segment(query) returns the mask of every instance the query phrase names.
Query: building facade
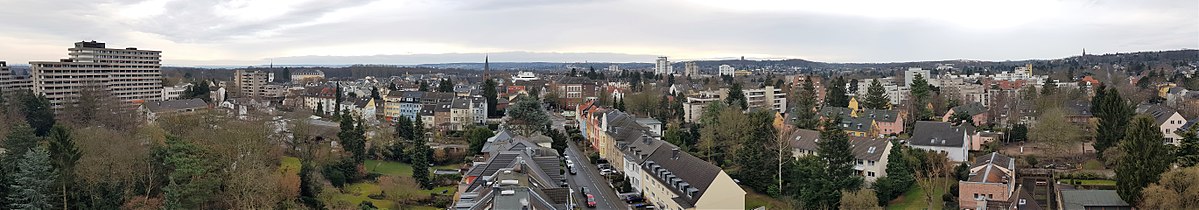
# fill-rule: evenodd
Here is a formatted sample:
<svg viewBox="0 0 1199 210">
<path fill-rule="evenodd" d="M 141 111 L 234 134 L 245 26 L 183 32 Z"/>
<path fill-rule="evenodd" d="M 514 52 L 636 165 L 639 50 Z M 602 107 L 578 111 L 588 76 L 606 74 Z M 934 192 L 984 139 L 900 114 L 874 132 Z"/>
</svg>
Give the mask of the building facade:
<svg viewBox="0 0 1199 210">
<path fill-rule="evenodd" d="M 673 74 L 673 70 L 670 62 L 667 57 L 658 57 L 655 64 L 655 69 L 654 73 L 659 75 L 668 74 Z"/>
<path fill-rule="evenodd" d="M 16 74 L 13 70 L 8 67 L 6 61 L 0 61 L 0 92 L 7 93 L 20 90 L 31 90 L 33 86 L 29 75 L 22 75 Z"/>
<path fill-rule="evenodd" d="M 236 70 L 233 79 L 234 84 L 240 91 L 241 96 L 248 97 L 263 97 L 268 94 L 267 85 L 273 77 L 273 74 L 263 71 L 240 70 Z"/>
<path fill-rule="evenodd" d="M 730 65 L 724 64 L 725 65 L 720 65 L 718 68 L 718 72 L 720 76 L 724 76 L 726 75 L 730 76 L 734 76 L 735 74 L 736 69 Z"/>
<path fill-rule="evenodd" d="M 162 79 L 160 59 L 160 51 L 142 50 L 131 47 L 122 49 L 106 48 L 105 43 L 91 41 L 89 42 L 76 42 L 73 47 L 68 49 L 69 58 L 58 61 L 36 61 L 30 62 L 31 67 L 32 87 L 36 94 L 44 95 L 56 109 L 61 108 L 66 104 L 72 102 L 85 88 L 104 88 L 114 97 L 123 101 L 141 104 L 146 101 L 162 101 Z"/>
</svg>

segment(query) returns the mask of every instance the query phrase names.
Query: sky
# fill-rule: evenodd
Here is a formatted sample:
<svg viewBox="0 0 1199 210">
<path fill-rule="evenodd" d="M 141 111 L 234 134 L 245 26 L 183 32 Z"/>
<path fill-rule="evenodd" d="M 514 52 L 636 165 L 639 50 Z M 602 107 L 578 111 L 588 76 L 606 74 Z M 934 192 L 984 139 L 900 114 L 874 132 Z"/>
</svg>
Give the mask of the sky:
<svg viewBox="0 0 1199 210">
<path fill-rule="evenodd" d="M 493 62 L 547 61 L 552 62 L 600 61 L 609 62 L 653 62 L 656 56 L 668 56 L 673 60 L 690 60 L 745 57 L 753 59 L 795 58 L 828 62 L 892 62 L 961 59 L 988 60 L 1053 59 L 1081 54 L 1084 48 L 1090 54 L 1199 48 L 1199 1 L 1189 0 L 1012 0 L 984 1 L 936 0 L 885 1 L 849 0 L 495 0 L 4 0 L 5 10 L 0 16 L 0 59 L 16 64 L 65 58 L 67 49 L 76 41 L 94 40 L 108 43 L 109 48 L 135 47 L 163 51 L 163 65 L 222 65 L 305 64 L 309 59 L 324 62 L 409 64 L 482 61 L 468 58 L 488 54 L 513 56 L 490 57 Z"/>
</svg>

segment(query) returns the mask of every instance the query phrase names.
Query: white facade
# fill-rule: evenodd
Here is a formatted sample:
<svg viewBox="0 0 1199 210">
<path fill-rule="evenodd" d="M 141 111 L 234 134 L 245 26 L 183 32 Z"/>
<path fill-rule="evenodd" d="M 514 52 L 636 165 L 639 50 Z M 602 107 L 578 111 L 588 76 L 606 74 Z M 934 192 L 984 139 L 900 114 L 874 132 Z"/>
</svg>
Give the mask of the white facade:
<svg viewBox="0 0 1199 210">
<path fill-rule="evenodd" d="M 620 71 L 620 69 L 618 65 L 613 64 L 613 65 L 608 66 L 607 70 L 609 71 L 613 71 L 614 72 L 616 71 Z"/>
<path fill-rule="evenodd" d="M 723 76 L 724 75 L 735 76 L 735 71 L 737 70 L 733 67 L 729 65 L 725 64 L 718 67 L 718 69 L 719 75 Z"/>
<path fill-rule="evenodd" d="M 686 62 L 685 65 L 685 73 L 687 77 L 692 78 L 696 78 L 700 75 L 699 73 L 699 69 L 698 65 L 694 62 Z"/>
<path fill-rule="evenodd" d="M 932 84 L 932 80 L 934 79 L 931 75 L 929 70 L 924 70 L 920 68 L 909 68 L 905 73 L 905 80 L 904 87 L 910 88 L 916 75 L 920 75 L 925 80 Z"/>
<path fill-rule="evenodd" d="M 29 75 L 18 75 L 14 74 L 4 61 L 0 61 L 0 91 L 7 93 L 8 92 L 19 90 L 31 90 L 32 86 L 32 82 Z"/>
<path fill-rule="evenodd" d="M 34 61 L 30 62 L 33 89 L 36 94 L 44 95 L 51 103 L 53 108 L 61 108 L 65 104 L 71 102 L 72 98 L 77 97 L 83 88 L 94 87 L 104 87 L 114 96 L 122 101 L 138 103 L 148 101 L 162 101 L 162 76 L 160 68 L 160 51 L 140 50 L 131 47 L 122 49 L 106 48 L 104 43 L 92 41 L 90 42 L 76 42 L 74 47 L 68 49 L 70 58 L 55 62 Z"/>
<path fill-rule="evenodd" d="M 661 75 L 664 74 L 673 74 L 673 70 L 670 61 L 669 63 L 668 57 L 658 57 L 655 64 L 655 74 Z"/>
<path fill-rule="evenodd" d="M 767 107 L 779 113 L 785 113 L 785 109 L 787 108 L 786 93 L 780 88 L 769 86 L 764 87 L 766 88 L 746 89 L 743 92 L 750 108 Z"/>
<path fill-rule="evenodd" d="M 162 93 L 162 97 L 164 101 L 166 100 L 170 100 L 179 99 L 179 98 L 183 93 L 185 91 L 193 85 L 189 83 L 186 84 L 178 85 L 171 87 L 164 87 Z"/>
</svg>

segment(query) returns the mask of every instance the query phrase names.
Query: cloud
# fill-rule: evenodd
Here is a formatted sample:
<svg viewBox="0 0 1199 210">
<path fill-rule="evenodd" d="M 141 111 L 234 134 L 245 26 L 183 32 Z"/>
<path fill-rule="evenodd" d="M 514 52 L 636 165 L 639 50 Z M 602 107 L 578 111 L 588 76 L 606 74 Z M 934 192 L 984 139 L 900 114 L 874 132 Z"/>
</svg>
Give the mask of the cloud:
<svg viewBox="0 0 1199 210">
<path fill-rule="evenodd" d="M 602 52 L 648 56 L 631 61 L 650 62 L 660 54 L 678 60 L 723 57 L 784 57 L 836 62 L 878 62 L 951 59 L 1010 60 L 1034 58 L 1054 58 L 1077 54 L 1084 48 L 1093 53 L 1199 48 L 1199 18 L 1194 18 L 1199 2 L 1162 0 L 1132 1 L 1059 0 L 969 1 L 929 0 L 903 1 L 794 1 L 772 0 L 719 1 L 553 0 L 251 0 L 192 1 L 188 0 L 135 0 L 65 1 L 11 0 L 5 3 L 19 9 L 0 14 L 0 29 L 0 53 L 0 58 L 15 63 L 31 60 L 53 60 L 65 56 L 64 49 L 77 40 L 100 40 L 115 46 L 133 46 L 164 51 L 164 63 L 253 64 L 275 58 L 318 58 L 304 56 L 355 56 L 513 52 Z"/>
</svg>

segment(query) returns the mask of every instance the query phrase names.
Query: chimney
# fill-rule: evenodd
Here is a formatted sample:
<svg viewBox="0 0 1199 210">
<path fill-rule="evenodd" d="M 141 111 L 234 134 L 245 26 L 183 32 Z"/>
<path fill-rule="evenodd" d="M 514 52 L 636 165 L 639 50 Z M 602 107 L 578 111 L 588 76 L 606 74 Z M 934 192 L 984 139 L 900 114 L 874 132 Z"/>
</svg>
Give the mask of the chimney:
<svg viewBox="0 0 1199 210">
<path fill-rule="evenodd" d="M 672 148 L 672 159 L 678 159 L 679 157 L 679 150 L 676 146 L 675 148 Z"/>
</svg>

